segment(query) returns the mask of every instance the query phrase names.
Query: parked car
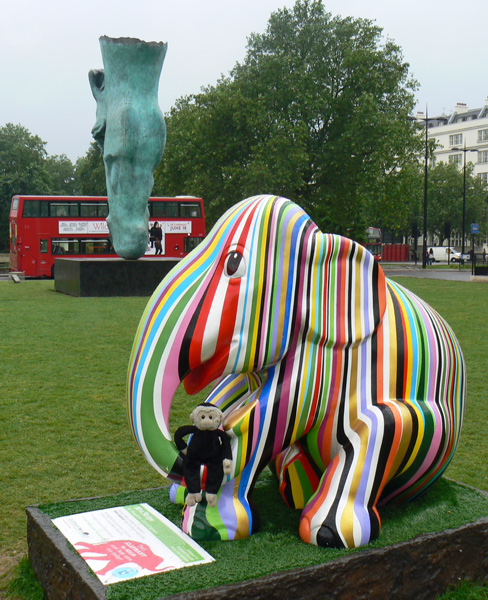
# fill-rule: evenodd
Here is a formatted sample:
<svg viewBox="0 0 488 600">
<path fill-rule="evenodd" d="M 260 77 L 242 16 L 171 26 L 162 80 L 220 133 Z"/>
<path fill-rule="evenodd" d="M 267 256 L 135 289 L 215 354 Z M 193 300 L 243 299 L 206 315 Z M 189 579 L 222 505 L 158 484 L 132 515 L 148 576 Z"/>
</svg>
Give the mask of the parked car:
<svg viewBox="0 0 488 600">
<path fill-rule="evenodd" d="M 433 262 L 459 262 L 461 259 L 461 253 L 455 250 L 454 248 L 441 246 L 442 247 L 433 247 L 429 249 L 429 255 L 433 257 Z"/>
</svg>

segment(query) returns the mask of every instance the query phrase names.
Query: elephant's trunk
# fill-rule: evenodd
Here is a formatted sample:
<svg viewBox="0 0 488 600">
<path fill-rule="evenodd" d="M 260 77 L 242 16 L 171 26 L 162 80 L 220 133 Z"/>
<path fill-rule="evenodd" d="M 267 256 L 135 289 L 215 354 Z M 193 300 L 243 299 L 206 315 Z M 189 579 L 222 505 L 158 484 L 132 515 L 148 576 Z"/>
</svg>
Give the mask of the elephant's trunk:
<svg viewBox="0 0 488 600">
<path fill-rule="evenodd" d="M 132 426 L 133 434 L 143 453 L 155 469 L 175 483 L 180 483 L 183 475 L 182 459 L 172 439 L 169 423 L 171 405 L 180 381 L 178 366 L 179 350 L 181 346 L 181 340 L 156 340 L 151 338 L 152 332 L 140 328 L 131 357 L 128 376 L 129 418 Z M 180 337 L 176 331 L 176 338 Z"/>
<path fill-rule="evenodd" d="M 191 343 L 195 340 L 195 322 L 198 318 L 206 282 L 213 278 L 207 266 L 213 263 L 212 253 L 207 261 L 199 261 L 195 264 L 192 254 L 185 258 L 163 281 L 153 295 L 142 317 L 135 339 L 128 372 L 128 410 L 134 436 L 144 455 L 157 470 L 173 482 L 180 483 L 182 476 L 182 459 L 172 440 L 169 423 L 171 405 L 179 385 L 183 382 L 188 393 L 195 393 L 204 387 L 208 379 L 201 377 L 192 378 L 190 373 L 199 367 L 190 357 L 196 353 Z M 221 374 L 221 364 L 218 369 L 208 369 L 211 373 L 210 379 Z"/>
</svg>

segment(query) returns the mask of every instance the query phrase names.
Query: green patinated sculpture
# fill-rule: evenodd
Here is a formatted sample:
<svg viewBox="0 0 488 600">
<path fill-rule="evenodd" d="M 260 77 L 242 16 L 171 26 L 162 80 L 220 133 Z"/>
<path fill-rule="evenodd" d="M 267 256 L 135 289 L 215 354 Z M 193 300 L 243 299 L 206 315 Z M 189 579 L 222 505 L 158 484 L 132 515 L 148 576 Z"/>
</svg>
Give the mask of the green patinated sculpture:
<svg viewBox="0 0 488 600">
<path fill-rule="evenodd" d="M 96 123 L 91 131 L 102 152 L 105 165 L 109 210 L 107 221 L 113 246 L 119 256 L 126 259 L 137 259 L 144 255 L 147 247 L 149 214 L 148 201 L 154 182 L 153 174 L 163 155 L 166 138 L 166 126 L 157 99 L 159 79 L 168 44 L 159 42 L 146 42 L 131 38 L 111 38 L 103 36 L 100 41 L 104 70 L 90 70 L 89 77 L 92 92 L 97 102 Z"/>
</svg>

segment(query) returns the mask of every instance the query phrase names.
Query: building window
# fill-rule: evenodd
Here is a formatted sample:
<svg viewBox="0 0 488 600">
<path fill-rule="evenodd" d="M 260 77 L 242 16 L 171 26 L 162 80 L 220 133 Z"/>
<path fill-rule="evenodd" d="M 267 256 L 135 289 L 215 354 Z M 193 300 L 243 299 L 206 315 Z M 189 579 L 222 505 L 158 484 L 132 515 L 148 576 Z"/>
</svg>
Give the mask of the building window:
<svg viewBox="0 0 488 600">
<path fill-rule="evenodd" d="M 463 134 L 459 133 L 461 134 L 454 134 L 449 136 L 449 140 L 450 146 L 454 146 L 461 145 L 463 140 Z"/>
<path fill-rule="evenodd" d="M 484 185 L 488 184 L 488 173 L 486 172 L 482 173 L 479 173 L 479 176 L 481 181 Z"/>
<path fill-rule="evenodd" d="M 488 129 L 478 130 L 478 142 L 483 142 L 488 141 Z"/>
<path fill-rule="evenodd" d="M 449 164 L 454 164 L 458 166 L 461 166 L 462 162 L 462 155 L 460 154 L 454 154 L 449 156 Z"/>
<path fill-rule="evenodd" d="M 488 162 L 488 150 L 483 150 L 485 151 L 478 151 L 478 164 L 487 164 Z"/>
</svg>

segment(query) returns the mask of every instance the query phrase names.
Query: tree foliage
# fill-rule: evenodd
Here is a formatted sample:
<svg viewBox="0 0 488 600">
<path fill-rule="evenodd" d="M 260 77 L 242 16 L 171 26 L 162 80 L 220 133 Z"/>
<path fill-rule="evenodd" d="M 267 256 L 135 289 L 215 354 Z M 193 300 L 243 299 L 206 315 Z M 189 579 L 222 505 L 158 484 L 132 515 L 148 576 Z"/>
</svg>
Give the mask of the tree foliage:
<svg viewBox="0 0 488 600">
<path fill-rule="evenodd" d="M 398 45 L 383 37 L 382 30 L 369 20 L 335 17 L 326 11 L 321 0 L 298 0 L 292 8 L 282 8 L 271 15 L 265 33 L 249 35 L 245 59 L 215 85 L 207 87 L 198 94 L 179 99 L 166 117 L 168 130 L 165 155 L 155 174 L 154 195 L 201 195 L 206 201 L 208 225 L 212 225 L 227 208 L 247 196 L 267 193 L 287 196 L 305 208 L 323 231 L 337 232 L 361 240 L 367 226 L 376 226 L 406 235 L 422 229 L 424 176 L 423 163 L 424 140 L 412 118 L 415 86 Z M 99 148 L 94 142 L 74 166 L 66 155 L 48 156 L 43 141 L 24 127 L 10 123 L 0 128 L 0 249 L 8 248 L 8 211 L 13 194 L 106 195 L 105 168 Z M 463 173 L 452 165 L 441 165 L 429 170 L 428 231 L 442 240 L 449 228 L 452 233 L 461 232 Z M 487 208 L 486 191 L 467 165 L 466 224 L 478 221 L 484 234 Z"/>
<path fill-rule="evenodd" d="M 443 162 L 428 170 L 428 228 L 430 233 L 438 239 L 440 244 L 454 234 L 462 237 L 462 223 L 464 184 L 464 171 L 456 165 Z M 473 165 L 469 162 L 466 166 L 466 188 L 465 221 L 466 230 L 469 235 L 471 222 L 480 224 L 480 233 L 486 233 L 486 226 L 487 192 L 485 186 L 477 176 L 473 174 Z"/>
<path fill-rule="evenodd" d="M 54 195 L 75 195 L 75 171 L 73 163 L 64 153 L 60 155 L 56 155 L 48 156 L 46 160 L 46 167 L 48 171 L 50 180 L 49 185 L 50 193 Z"/>
<path fill-rule="evenodd" d="M 211 222 L 233 203 L 249 195 L 264 193 L 282 194 L 302 205 L 322 229 L 360 236 L 367 225 L 388 219 L 394 204 L 396 219 L 407 223 L 409 218 L 396 199 L 408 183 L 405 179 L 409 167 L 416 159 L 423 145 L 408 115 L 413 111 L 415 82 L 411 80 L 400 50 L 392 41 L 383 39 L 381 29 L 366 20 L 331 16 L 319 0 L 298 0 L 292 9 L 285 8 L 272 14 L 266 32 L 249 36 L 246 58 L 215 86 L 180 101 L 169 114 L 166 152 L 156 176 L 158 193 L 203 195 Z"/>
<path fill-rule="evenodd" d="M 78 159 L 75 166 L 65 154 L 49 156 L 45 148 L 46 144 L 41 138 L 19 124 L 8 123 L 0 129 L 0 251 L 7 251 L 9 244 L 8 220 L 11 200 L 14 195 L 32 195 L 41 194 L 64 195 L 106 195 L 105 172 L 103 160 L 95 143 L 91 144 L 85 156 Z"/>
<path fill-rule="evenodd" d="M 95 196 L 107 196 L 106 188 L 105 169 L 102 155 L 96 142 L 92 142 L 89 147 L 85 155 L 76 161 L 75 170 L 75 185 L 76 193 L 80 195 Z"/>
<path fill-rule="evenodd" d="M 0 129 L 0 249 L 6 250 L 9 245 L 8 219 L 12 196 L 16 194 L 43 194 L 49 192 L 50 177 L 46 163 L 47 154 L 45 148 L 45 143 L 39 136 L 31 134 L 26 128 L 19 124 L 8 123 Z"/>
</svg>

